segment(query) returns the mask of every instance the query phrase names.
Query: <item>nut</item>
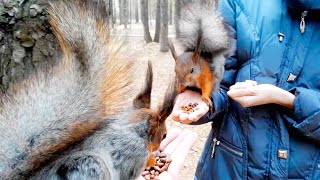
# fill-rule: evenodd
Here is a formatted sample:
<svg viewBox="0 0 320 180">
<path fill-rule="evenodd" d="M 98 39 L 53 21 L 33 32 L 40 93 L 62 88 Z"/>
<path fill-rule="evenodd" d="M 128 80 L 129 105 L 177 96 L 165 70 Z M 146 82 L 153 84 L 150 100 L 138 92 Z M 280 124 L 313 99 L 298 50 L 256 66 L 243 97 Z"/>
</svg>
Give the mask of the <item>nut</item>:
<svg viewBox="0 0 320 180">
<path fill-rule="evenodd" d="M 168 156 L 168 155 L 163 152 L 162 152 L 159 150 L 155 153 L 156 157 L 156 165 L 151 167 L 146 167 L 144 171 L 143 170 L 142 175 L 146 180 L 159 179 L 159 174 L 165 171 L 167 171 L 169 166 L 172 161 Z"/>
</svg>

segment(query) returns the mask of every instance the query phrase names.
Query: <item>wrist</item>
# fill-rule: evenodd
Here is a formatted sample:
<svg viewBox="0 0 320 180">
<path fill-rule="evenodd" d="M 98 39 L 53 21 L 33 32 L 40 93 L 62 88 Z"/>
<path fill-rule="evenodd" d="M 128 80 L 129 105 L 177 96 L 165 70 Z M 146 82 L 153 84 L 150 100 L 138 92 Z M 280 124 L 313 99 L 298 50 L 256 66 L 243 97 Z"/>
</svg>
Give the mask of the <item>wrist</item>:
<svg viewBox="0 0 320 180">
<path fill-rule="evenodd" d="M 278 96 L 277 97 L 276 104 L 278 104 L 282 106 L 286 107 L 292 110 L 294 109 L 294 103 L 295 95 L 294 95 L 291 93 L 282 89 L 280 89 L 280 92 Z"/>
</svg>

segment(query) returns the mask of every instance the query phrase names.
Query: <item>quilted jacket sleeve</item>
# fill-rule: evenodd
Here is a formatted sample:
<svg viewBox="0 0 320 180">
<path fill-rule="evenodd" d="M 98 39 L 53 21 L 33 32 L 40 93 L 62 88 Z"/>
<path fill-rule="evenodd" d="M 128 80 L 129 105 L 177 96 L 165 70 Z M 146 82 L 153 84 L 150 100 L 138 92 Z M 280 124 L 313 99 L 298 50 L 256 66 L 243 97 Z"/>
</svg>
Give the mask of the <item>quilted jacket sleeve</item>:
<svg viewBox="0 0 320 180">
<path fill-rule="evenodd" d="M 295 128 L 307 136 L 318 141 L 320 141 L 320 92 L 315 91 L 310 89 L 302 88 L 298 87 L 291 91 L 292 92 L 296 95 L 296 97 L 294 101 L 294 118 L 289 120 L 289 123 Z"/>
<path fill-rule="evenodd" d="M 216 92 L 213 92 L 212 96 L 213 106 L 214 104 L 214 109 L 213 113 L 208 113 L 195 124 L 200 124 L 205 123 L 211 121 L 220 114 L 227 111 L 229 104 L 229 97 L 227 96 L 227 92 L 230 86 L 234 84 L 237 73 L 238 67 L 239 69 L 239 64 L 235 53 L 237 43 L 236 40 L 235 10 L 233 1 L 231 0 L 221 0 L 218 9 L 222 16 L 223 16 L 226 26 L 229 31 L 231 38 L 232 36 L 232 41 L 234 49 L 232 56 L 226 60 L 225 69 L 224 75 L 222 80 L 221 83 L 220 91 Z"/>
</svg>

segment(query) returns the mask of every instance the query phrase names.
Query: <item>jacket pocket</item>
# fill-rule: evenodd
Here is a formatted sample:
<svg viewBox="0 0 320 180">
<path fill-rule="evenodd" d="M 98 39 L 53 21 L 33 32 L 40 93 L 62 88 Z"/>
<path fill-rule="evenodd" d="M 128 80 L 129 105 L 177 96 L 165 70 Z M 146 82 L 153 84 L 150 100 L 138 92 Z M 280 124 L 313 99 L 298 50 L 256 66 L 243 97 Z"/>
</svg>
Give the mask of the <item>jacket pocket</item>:
<svg viewBox="0 0 320 180">
<path fill-rule="evenodd" d="M 243 157 L 243 153 L 242 150 L 241 150 L 238 148 L 229 143 L 223 139 L 221 139 L 217 145 L 219 146 L 225 151 L 232 154 L 233 155 L 241 157 Z"/>
<path fill-rule="evenodd" d="M 243 179 L 244 170 L 243 155 L 243 151 L 240 149 L 232 145 L 226 141 L 222 139 L 220 139 L 220 140 L 216 142 L 213 158 L 214 163 L 213 164 L 214 173 L 213 175 L 214 179 L 232 180 L 237 179 Z"/>
</svg>

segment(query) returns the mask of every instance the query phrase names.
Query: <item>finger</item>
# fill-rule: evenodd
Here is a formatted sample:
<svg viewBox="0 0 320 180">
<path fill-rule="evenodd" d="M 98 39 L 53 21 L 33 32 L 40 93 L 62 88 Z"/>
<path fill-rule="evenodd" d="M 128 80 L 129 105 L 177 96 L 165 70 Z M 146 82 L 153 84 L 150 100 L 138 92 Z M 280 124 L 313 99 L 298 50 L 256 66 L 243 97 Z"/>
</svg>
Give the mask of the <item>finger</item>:
<svg viewBox="0 0 320 180">
<path fill-rule="evenodd" d="M 207 104 L 203 102 L 199 102 L 199 104 L 194 110 L 194 112 L 180 114 L 179 118 L 179 122 L 183 124 L 189 124 L 193 122 L 195 122 L 197 121 L 209 111 L 209 108 Z"/>
<path fill-rule="evenodd" d="M 194 121 L 190 121 L 189 118 L 190 115 L 186 113 L 182 113 L 179 117 L 180 120 L 178 121 L 182 124 L 189 124 L 193 122 Z"/>
<path fill-rule="evenodd" d="M 195 112 L 190 113 L 188 116 L 188 120 L 192 122 L 196 122 L 198 119 L 198 112 L 195 111 Z"/>
<path fill-rule="evenodd" d="M 244 97 L 240 97 L 233 99 L 242 105 L 244 107 L 250 107 L 260 105 L 267 104 L 267 101 L 260 98 L 256 96 L 242 96 Z"/>
<path fill-rule="evenodd" d="M 175 139 L 168 144 L 164 150 L 165 153 L 171 155 L 173 152 L 183 140 L 190 132 L 191 134 L 191 131 L 189 130 L 183 130 Z"/>
<path fill-rule="evenodd" d="M 160 150 L 162 150 L 163 151 L 168 144 L 172 142 L 172 141 L 178 137 L 182 130 L 178 128 L 175 128 L 168 130 L 166 137 L 161 143 L 160 146 Z"/>
<path fill-rule="evenodd" d="M 186 119 L 184 120 L 180 120 L 180 123 L 183 124 L 189 124 L 193 122 L 193 121 L 188 120 L 190 119 Z"/>
<path fill-rule="evenodd" d="M 227 94 L 229 97 L 233 98 L 245 96 L 254 96 L 255 94 L 255 92 L 253 88 L 247 88 L 245 89 L 233 89 L 228 91 Z"/>
<path fill-rule="evenodd" d="M 173 120 L 179 122 L 180 120 L 180 116 L 183 112 L 183 110 L 179 109 L 175 110 L 173 110 L 171 116 Z"/>
<path fill-rule="evenodd" d="M 252 83 L 248 82 L 239 82 L 234 85 L 230 86 L 229 90 L 230 89 L 242 89 L 246 88 L 253 87 Z"/>
<path fill-rule="evenodd" d="M 209 110 L 208 104 L 207 106 L 204 102 L 203 104 L 200 104 L 197 110 L 195 110 L 192 114 L 191 112 L 188 118 L 190 121 L 195 122 L 197 121 L 206 114 Z"/>
<path fill-rule="evenodd" d="M 192 147 L 196 142 L 197 140 L 197 136 L 195 133 L 191 132 L 183 139 L 183 140 L 179 145 L 174 151 L 171 156 L 172 162 L 169 167 L 167 171 L 168 171 L 168 173 L 178 177 L 180 169 L 183 167 L 184 163 L 189 152 Z"/>
<path fill-rule="evenodd" d="M 257 86 L 257 82 L 252 80 L 246 80 L 245 82 L 252 84 L 252 86 Z"/>
</svg>

